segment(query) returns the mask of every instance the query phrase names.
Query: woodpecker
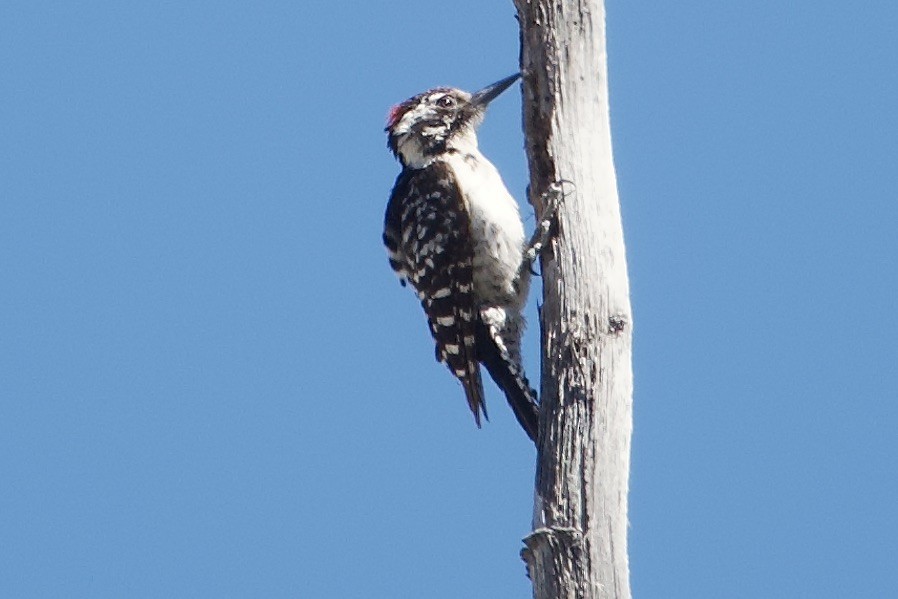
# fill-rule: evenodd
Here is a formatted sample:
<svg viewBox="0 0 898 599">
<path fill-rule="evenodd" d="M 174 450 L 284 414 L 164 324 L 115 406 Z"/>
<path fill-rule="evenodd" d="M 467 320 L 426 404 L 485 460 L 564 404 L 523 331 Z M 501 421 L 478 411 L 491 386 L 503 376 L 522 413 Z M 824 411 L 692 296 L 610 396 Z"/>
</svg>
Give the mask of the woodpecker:
<svg viewBox="0 0 898 599">
<path fill-rule="evenodd" d="M 403 285 L 410 282 L 422 304 L 436 347 L 436 360 L 443 362 L 461 383 L 478 428 L 487 416 L 480 365 L 484 365 L 507 399 L 519 423 L 535 442 L 538 425 L 538 400 L 523 371 L 520 346 L 525 324 L 522 313 L 527 299 L 534 248 L 528 247 L 517 203 L 507 189 L 496 167 L 479 151 L 476 130 L 485 115 L 488 104 L 520 78 L 516 73 L 472 94 L 458 89 L 439 87 L 419 94 L 391 108 L 386 127 L 388 147 L 402 165 L 386 210 L 383 238 L 390 264 Z"/>
</svg>

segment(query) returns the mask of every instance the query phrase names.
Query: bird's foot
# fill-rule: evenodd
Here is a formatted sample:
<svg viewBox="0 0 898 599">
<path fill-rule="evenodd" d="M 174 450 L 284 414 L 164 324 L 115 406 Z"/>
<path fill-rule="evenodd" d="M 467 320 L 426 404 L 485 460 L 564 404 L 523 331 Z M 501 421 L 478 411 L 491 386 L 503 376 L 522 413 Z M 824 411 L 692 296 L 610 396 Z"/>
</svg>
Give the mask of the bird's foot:
<svg viewBox="0 0 898 599">
<path fill-rule="evenodd" d="M 575 189 L 572 182 L 565 180 L 559 180 L 550 184 L 548 189 L 542 195 L 539 202 L 542 207 L 542 217 L 538 223 L 534 232 L 529 241 L 524 253 L 524 261 L 528 269 L 532 269 L 532 265 L 539 256 L 543 248 L 552 238 L 552 224 L 555 220 L 559 209 L 565 198 L 569 193 L 574 193 Z M 574 189 L 565 190 L 565 184 Z"/>
</svg>

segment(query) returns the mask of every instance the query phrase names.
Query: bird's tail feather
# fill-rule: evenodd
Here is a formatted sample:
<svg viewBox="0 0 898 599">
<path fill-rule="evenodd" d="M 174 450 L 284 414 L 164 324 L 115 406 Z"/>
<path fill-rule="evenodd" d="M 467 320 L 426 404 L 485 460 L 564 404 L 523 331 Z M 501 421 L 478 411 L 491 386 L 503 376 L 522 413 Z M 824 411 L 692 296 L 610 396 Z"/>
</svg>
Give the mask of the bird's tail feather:
<svg viewBox="0 0 898 599">
<path fill-rule="evenodd" d="M 502 339 L 500 330 L 495 326 L 486 324 L 478 318 L 477 337 L 478 357 L 496 383 L 502 390 L 516 418 L 530 439 L 536 442 L 538 432 L 539 410 L 536 393 L 531 387 L 518 360 L 512 357 Z"/>
</svg>

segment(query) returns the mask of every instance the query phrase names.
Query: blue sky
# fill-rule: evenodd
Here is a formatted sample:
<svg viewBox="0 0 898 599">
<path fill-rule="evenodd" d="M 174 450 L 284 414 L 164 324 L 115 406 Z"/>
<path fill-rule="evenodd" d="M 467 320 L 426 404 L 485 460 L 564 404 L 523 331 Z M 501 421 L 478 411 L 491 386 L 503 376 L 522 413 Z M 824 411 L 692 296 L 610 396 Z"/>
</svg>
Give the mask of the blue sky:
<svg viewBox="0 0 898 599">
<path fill-rule="evenodd" d="M 293 2 L 76 3 L 5 2 L 0 9 L 0 536 L 0 595 L 7 597 L 526 597 L 530 591 L 518 553 L 530 523 L 534 454 L 494 387 L 487 389 L 492 421 L 477 431 L 456 382 L 435 362 L 420 308 L 390 273 L 379 239 L 383 210 L 398 167 L 387 152 L 382 127 L 389 106 L 427 87 L 447 84 L 473 89 L 516 71 L 518 32 L 511 2 L 378 2 L 311 5 Z M 613 133 L 635 312 L 635 429 L 631 483 L 631 566 L 636 597 L 898 597 L 898 478 L 895 474 L 898 415 L 898 234 L 898 73 L 897 10 L 891 1 L 870 3 L 802 2 L 610 2 L 608 18 Z M 496 101 L 481 132 L 481 144 L 520 200 L 527 180 L 518 93 L 514 89 Z M 538 347 L 532 332 L 524 343 L 529 369 L 536 379 Z"/>
</svg>

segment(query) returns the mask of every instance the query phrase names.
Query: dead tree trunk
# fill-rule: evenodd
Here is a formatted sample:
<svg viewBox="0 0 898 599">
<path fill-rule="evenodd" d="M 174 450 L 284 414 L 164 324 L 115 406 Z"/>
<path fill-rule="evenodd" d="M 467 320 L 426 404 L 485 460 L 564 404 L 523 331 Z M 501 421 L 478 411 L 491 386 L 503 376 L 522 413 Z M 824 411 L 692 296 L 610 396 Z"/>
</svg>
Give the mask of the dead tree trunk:
<svg viewBox="0 0 898 599">
<path fill-rule="evenodd" d="M 627 502 L 632 410 L 632 324 L 622 225 L 611 149 L 603 0 L 515 0 L 520 24 L 526 146 L 530 170 L 530 201 L 535 204 L 553 181 L 571 181 L 559 213 L 557 235 L 542 254 L 543 298 L 541 317 L 543 348 L 540 426 L 533 533 L 525 539 L 524 555 L 537 599 L 630 598 L 627 546 Z"/>
</svg>

